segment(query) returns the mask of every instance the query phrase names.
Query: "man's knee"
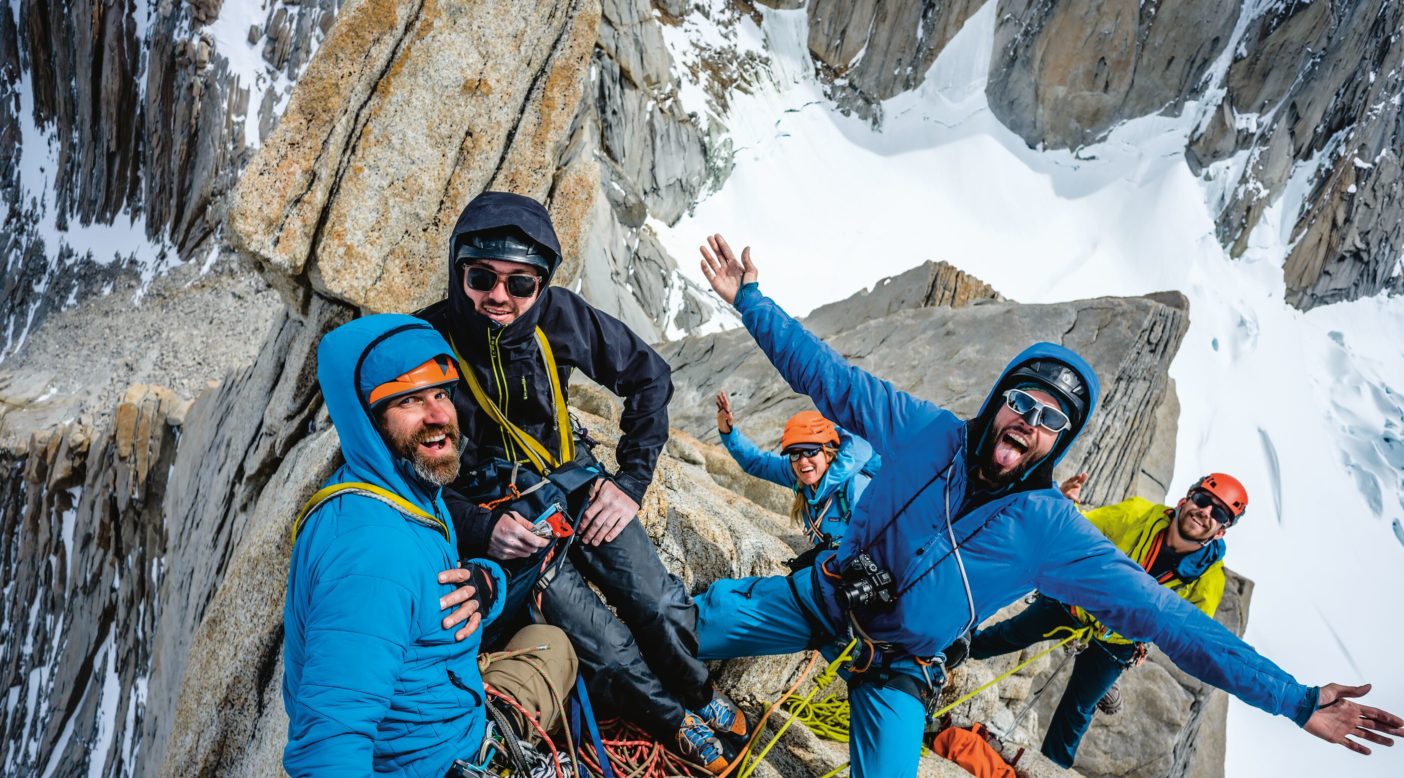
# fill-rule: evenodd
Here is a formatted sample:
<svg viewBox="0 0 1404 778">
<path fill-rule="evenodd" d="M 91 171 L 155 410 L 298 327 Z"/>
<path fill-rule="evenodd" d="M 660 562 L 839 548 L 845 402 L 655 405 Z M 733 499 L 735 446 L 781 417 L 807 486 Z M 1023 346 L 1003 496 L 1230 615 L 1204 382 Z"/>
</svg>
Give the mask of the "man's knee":
<svg viewBox="0 0 1404 778">
<path fill-rule="evenodd" d="M 565 701 L 570 692 L 578 670 L 578 658 L 566 632 L 550 625 L 530 625 L 518 631 L 497 655 L 484 655 L 488 662 L 482 673 L 484 681 L 527 711 L 533 713 L 542 730 L 550 733 L 563 719 Z M 514 716 L 523 736 L 530 740 L 535 740 L 536 729 L 518 715 Z"/>
</svg>

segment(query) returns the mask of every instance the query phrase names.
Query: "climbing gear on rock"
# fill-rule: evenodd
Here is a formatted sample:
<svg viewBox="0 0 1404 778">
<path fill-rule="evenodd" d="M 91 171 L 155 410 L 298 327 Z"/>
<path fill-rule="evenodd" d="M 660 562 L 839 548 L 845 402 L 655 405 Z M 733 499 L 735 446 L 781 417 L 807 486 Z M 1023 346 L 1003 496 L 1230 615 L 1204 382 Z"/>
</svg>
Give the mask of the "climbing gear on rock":
<svg viewBox="0 0 1404 778">
<path fill-rule="evenodd" d="M 841 443 L 835 424 L 818 412 L 813 410 L 796 413 L 787 421 L 782 434 L 780 446 L 782 451 L 787 451 L 792 447 L 803 443 L 812 446 L 832 445 L 836 447 Z"/>
<path fill-rule="evenodd" d="M 930 742 L 932 752 L 958 765 L 976 778 L 1016 778 L 1016 773 L 990 741 L 993 736 L 983 724 L 977 722 L 968 727 L 948 727 L 936 735 Z"/>
</svg>

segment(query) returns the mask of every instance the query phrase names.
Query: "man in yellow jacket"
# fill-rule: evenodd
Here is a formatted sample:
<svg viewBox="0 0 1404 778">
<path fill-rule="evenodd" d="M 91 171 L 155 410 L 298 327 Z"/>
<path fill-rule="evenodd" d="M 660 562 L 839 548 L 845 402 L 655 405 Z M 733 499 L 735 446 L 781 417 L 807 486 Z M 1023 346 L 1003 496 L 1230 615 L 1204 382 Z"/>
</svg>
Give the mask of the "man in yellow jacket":
<svg viewBox="0 0 1404 778">
<path fill-rule="evenodd" d="M 1116 504 L 1083 512 L 1091 523 L 1150 575 L 1212 618 L 1222 598 L 1225 580 L 1222 561 L 1225 550 L 1223 534 L 1242 517 L 1247 505 L 1247 492 L 1237 478 L 1214 472 L 1198 480 L 1173 508 L 1135 497 Z M 1113 688 L 1121 672 L 1144 659 L 1145 647 L 1109 630 L 1083 609 L 1040 595 L 1029 607 L 1016 616 L 974 633 L 969 656 L 978 660 L 1017 651 L 1046 638 L 1057 628 L 1091 627 L 1091 645 L 1077 656 L 1069 682 L 1049 725 L 1041 750 L 1050 760 L 1069 768 L 1099 701 Z M 1064 493 L 1075 500 L 1087 476 L 1079 475 L 1062 484 Z M 1120 704 L 1118 695 L 1103 708 Z"/>
</svg>

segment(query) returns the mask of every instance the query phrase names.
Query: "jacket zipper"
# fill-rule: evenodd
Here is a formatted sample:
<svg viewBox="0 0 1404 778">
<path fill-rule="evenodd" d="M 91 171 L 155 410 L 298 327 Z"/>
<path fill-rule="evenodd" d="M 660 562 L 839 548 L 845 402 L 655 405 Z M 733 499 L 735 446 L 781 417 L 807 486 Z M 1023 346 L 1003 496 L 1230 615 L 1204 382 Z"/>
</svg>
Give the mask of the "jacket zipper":
<svg viewBox="0 0 1404 778">
<path fill-rule="evenodd" d="M 502 363 L 499 350 L 501 330 L 495 335 L 489 327 L 488 334 L 490 361 L 494 383 L 498 396 L 497 402 L 504 418 L 510 419 L 508 408 L 510 399 L 506 391 L 505 372 L 502 367 Z M 505 428 L 500 427 L 499 431 L 504 447 L 505 458 L 509 461 L 517 461 L 515 447 Z"/>
</svg>

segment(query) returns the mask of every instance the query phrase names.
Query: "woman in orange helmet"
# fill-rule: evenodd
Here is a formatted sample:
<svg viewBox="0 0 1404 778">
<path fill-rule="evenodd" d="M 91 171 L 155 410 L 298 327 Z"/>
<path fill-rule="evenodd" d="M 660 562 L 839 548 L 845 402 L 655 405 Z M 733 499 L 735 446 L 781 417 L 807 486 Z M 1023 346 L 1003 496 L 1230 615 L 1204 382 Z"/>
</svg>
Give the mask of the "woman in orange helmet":
<svg viewBox="0 0 1404 778">
<path fill-rule="evenodd" d="M 865 440 L 839 427 L 815 410 L 798 412 L 787 421 L 781 438 L 779 454 L 762 450 L 735 428 L 732 409 L 724 391 L 716 394 L 718 430 L 724 446 L 746 473 L 791 489 L 795 492 L 790 515 L 814 544 L 814 548 L 788 563 L 795 569 L 808 566 L 818 551 L 837 547 L 846 529 L 853 507 L 880 465 L 880 459 Z"/>
</svg>

